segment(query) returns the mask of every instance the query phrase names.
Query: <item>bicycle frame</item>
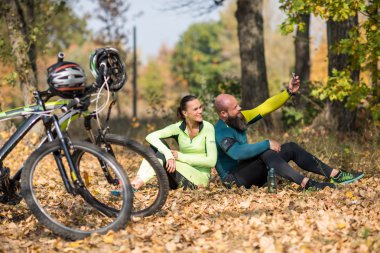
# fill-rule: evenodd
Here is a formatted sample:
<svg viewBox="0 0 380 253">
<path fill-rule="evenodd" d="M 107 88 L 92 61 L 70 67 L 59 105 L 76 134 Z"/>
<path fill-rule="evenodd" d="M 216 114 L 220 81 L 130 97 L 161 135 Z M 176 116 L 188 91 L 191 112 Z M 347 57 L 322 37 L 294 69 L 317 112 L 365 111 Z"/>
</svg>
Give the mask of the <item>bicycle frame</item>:
<svg viewBox="0 0 380 253">
<path fill-rule="evenodd" d="M 33 114 L 21 123 L 23 124 L 18 127 L 16 131 L 8 140 L 0 150 L 0 166 L 2 166 L 2 162 L 13 149 L 22 139 L 30 130 L 30 129 L 45 116 L 41 114 Z M 12 109 L 7 111 L 0 112 L 0 119 L 9 119 L 22 116 L 33 113 L 41 113 L 46 112 L 41 105 L 32 105 L 28 106 Z M 68 102 L 62 100 L 60 101 L 46 103 L 46 107 L 50 110 L 52 109 L 56 109 L 62 106 Z M 47 136 L 45 140 L 46 142 Z"/>
<path fill-rule="evenodd" d="M 22 123 L 17 129 L 15 133 L 9 138 L 0 150 L 0 166 L 3 166 L 2 162 L 9 154 L 13 149 L 30 130 L 33 126 L 41 120 L 43 121 L 47 135 L 44 139 L 43 143 L 47 141 L 51 142 L 54 141 L 54 137 L 52 129 L 55 129 L 60 145 L 67 160 L 73 179 L 77 185 L 81 186 L 84 184 L 74 163 L 73 163 L 66 139 L 63 134 L 60 127 L 58 117 L 53 114 L 48 116 L 43 114 L 49 113 L 46 108 L 53 109 L 59 108 L 66 104 L 68 100 L 62 100 L 45 104 L 41 97 L 41 93 L 37 91 L 33 93 L 37 101 L 36 105 L 21 107 L 3 112 L 0 113 L 0 119 L 8 119 L 21 116 L 24 116 L 28 114 L 33 114 L 25 120 Z M 54 157 L 56 161 L 62 178 L 67 191 L 72 194 L 76 194 L 74 187 L 70 183 L 62 161 L 62 157 L 59 152 L 55 152 Z M 16 173 L 12 180 L 19 180 L 21 175 L 22 167 Z"/>
<path fill-rule="evenodd" d="M 60 116 L 58 122 L 62 130 L 68 127 L 71 120 L 77 120 L 82 114 L 84 117 L 84 125 L 91 142 L 96 145 L 99 145 L 100 142 L 105 144 L 105 148 L 107 152 L 114 156 L 114 153 L 111 147 L 108 143 L 102 142 L 105 133 L 109 130 L 108 128 L 104 129 L 99 129 L 99 135 L 95 138 L 91 125 L 91 119 L 96 116 L 88 111 L 88 106 L 90 105 L 90 101 L 87 97 L 82 100 L 80 106 L 76 108 L 72 108 L 64 114 Z M 99 160 L 103 171 L 106 178 L 109 183 L 117 185 L 118 183 L 109 173 L 109 172 L 105 163 Z M 40 145 L 47 141 L 47 136 L 41 141 Z M 55 130 L 55 126 L 52 130 L 53 131 Z"/>
<path fill-rule="evenodd" d="M 84 107 L 86 108 L 72 109 L 67 112 L 59 118 L 59 122 L 60 126 L 61 129 L 66 127 L 67 126 L 69 121 L 78 119 L 81 115 L 84 115 L 84 120 L 85 128 L 87 132 L 90 139 L 91 143 L 98 145 L 101 143 L 101 139 L 97 138 L 104 138 L 104 131 L 99 131 L 99 134 L 100 133 L 96 139 L 92 130 L 90 121 L 95 116 L 87 110 L 87 106 Z M 106 165 L 105 163 L 99 160 L 100 163 L 105 176 L 108 182 L 116 185 L 118 182 L 110 175 Z M 110 145 L 106 143 L 105 148 L 107 152 L 114 156 L 114 154 Z M 42 142 L 44 142 L 47 140 L 47 137 L 46 136 Z"/>
</svg>

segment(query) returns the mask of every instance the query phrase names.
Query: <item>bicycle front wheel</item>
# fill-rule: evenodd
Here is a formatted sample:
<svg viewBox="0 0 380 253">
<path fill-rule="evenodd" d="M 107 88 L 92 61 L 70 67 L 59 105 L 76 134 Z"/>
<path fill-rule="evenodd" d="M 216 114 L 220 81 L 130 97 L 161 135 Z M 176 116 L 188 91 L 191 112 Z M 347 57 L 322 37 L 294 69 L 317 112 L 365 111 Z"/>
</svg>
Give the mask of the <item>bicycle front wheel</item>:
<svg viewBox="0 0 380 253">
<path fill-rule="evenodd" d="M 72 141 L 70 148 L 71 155 L 78 152 L 82 153 L 79 180 L 70 169 L 65 156 L 58 141 L 45 144 L 31 154 L 25 164 L 22 174 L 21 182 L 22 194 L 28 206 L 40 223 L 47 227 L 53 232 L 64 238 L 74 240 L 81 239 L 95 232 L 103 234 L 110 230 L 118 230 L 125 227 L 130 217 L 133 204 L 133 195 L 131 186 L 125 172 L 112 156 L 102 151 L 99 147 L 87 142 Z M 73 193 L 68 192 L 64 184 L 62 174 L 66 175 L 74 189 Z M 121 192 L 116 198 L 109 193 L 116 189 Z M 65 172 L 58 169 L 61 160 Z M 108 177 L 103 176 L 106 171 Z M 113 179 L 110 183 L 109 177 Z"/>
</svg>

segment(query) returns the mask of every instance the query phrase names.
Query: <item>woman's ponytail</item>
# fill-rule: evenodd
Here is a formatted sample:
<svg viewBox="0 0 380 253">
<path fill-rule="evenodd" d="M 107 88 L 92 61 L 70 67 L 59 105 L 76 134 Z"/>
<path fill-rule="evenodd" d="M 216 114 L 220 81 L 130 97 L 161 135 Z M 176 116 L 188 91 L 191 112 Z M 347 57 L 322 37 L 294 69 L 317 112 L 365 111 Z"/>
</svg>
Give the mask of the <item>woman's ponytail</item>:
<svg viewBox="0 0 380 253">
<path fill-rule="evenodd" d="M 180 120 L 184 120 L 185 118 L 182 112 L 181 107 L 178 107 L 177 110 L 177 118 Z"/>
</svg>

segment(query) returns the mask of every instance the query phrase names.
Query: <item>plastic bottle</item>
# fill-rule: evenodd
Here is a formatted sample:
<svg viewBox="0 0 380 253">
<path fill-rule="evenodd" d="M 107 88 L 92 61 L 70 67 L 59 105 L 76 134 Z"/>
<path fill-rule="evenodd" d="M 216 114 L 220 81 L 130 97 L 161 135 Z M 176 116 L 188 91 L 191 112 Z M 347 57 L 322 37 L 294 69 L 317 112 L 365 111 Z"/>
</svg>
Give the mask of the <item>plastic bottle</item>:
<svg viewBox="0 0 380 253">
<path fill-rule="evenodd" d="M 271 193 L 277 193 L 277 187 L 276 176 L 274 168 L 270 168 L 268 172 L 267 180 L 268 188 L 268 192 Z"/>
</svg>

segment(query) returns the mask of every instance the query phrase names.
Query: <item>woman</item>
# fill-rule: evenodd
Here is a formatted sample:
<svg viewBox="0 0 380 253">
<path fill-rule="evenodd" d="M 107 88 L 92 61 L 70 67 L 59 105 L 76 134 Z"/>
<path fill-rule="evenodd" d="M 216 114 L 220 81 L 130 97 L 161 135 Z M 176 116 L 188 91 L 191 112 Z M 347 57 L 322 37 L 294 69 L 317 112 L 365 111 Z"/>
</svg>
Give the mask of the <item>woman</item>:
<svg viewBox="0 0 380 253">
<path fill-rule="evenodd" d="M 200 101 L 194 95 L 188 95 L 182 98 L 177 113 L 180 121 L 155 132 L 150 133 L 146 139 L 151 145 L 157 156 L 162 162 L 168 175 L 169 183 L 171 189 L 184 188 L 194 189 L 200 186 L 208 187 L 210 176 L 210 169 L 215 166 L 217 157 L 217 151 L 215 141 L 215 135 L 213 125 L 203 119 L 202 115 L 203 111 Z M 135 190 L 141 187 L 154 176 L 154 172 L 147 162 L 143 161 L 138 172 L 136 178 L 131 182 Z M 178 142 L 179 150 L 171 150 L 162 139 L 173 138 Z"/>
</svg>

